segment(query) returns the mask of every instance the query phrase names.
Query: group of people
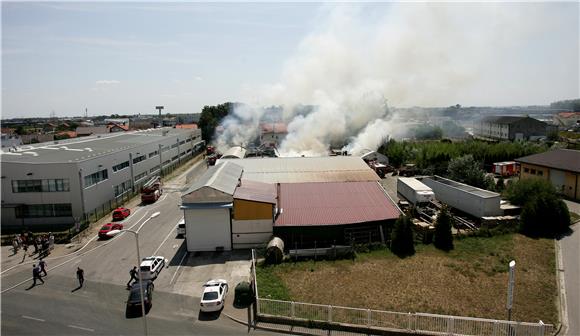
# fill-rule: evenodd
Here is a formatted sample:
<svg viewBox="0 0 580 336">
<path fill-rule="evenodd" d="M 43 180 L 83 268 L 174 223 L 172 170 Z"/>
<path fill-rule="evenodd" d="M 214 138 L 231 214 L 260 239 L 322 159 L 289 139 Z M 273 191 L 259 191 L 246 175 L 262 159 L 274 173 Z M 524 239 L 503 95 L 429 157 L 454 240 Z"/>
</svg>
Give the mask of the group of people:
<svg viewBox="0 0 580 336">
<path fill-rule="evenodd" d="M 33 264 L 33 285 L 31 286 L 36 286 L 37 282 L 37 280 L 44 284 L 45 282 L 43 278 L 47 276 L 47 272 L 46 267 L 47 267 L 47 263 L 41 258 L 38 264 L 39 265 Z M 78 267 L 77 266 L 76 275 L 79 282 L 79 288 L 83 286 L 84 282 L 84 271 L 82 268 Z"/>
<path fill-rule="evenodd" d="M 34 248 L 34 252 L 30 255 L 38 254 L 40 258 L 48 256 L 50 252 L 50 250 L 54 245 L 54 237 L 51 233 L 40 235 L 35 236 L 30 232 L 25 232 L 22 234 L 17 234 L 13 239 L 12 243 L 14 250 L 15 255 L 21 247 L 24 251 L 26 255 L 31 244 Z"/>
</svg>

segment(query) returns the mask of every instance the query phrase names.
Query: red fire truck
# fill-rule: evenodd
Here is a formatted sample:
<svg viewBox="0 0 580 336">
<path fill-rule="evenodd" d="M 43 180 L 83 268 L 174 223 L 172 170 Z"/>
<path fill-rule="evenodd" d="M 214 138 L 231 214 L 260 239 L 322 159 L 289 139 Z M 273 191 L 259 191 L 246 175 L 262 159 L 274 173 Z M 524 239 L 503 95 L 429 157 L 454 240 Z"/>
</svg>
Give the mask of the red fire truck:
<svg viewBox="0 0 580 336">
<path fill-rule="evenodd" d="M 152 203 L 156 201 L 161 196 L 162 192 L 161 184 L 161 180 L 159 176 L 155 176 L 145 183 L 141 188 L 141 199 L 142 203 Z"/>
</svg>

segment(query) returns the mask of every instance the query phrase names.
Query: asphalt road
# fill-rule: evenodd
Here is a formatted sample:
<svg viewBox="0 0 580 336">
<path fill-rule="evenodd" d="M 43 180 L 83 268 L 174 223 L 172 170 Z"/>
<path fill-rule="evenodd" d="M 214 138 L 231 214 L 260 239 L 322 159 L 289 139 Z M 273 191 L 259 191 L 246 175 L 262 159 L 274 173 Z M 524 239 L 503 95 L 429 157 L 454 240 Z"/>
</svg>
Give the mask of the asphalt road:
<svg viewBox="0 0 580 336">
<path fill-rule="evenodd" d="M 570 336 L 576 336 L 580 335 L 580 258 L 580 224 L 576 224 L 572 226 L 574 233 L 560 240 L 564 270 L 568 323 L 568 329 L 566 334 Z"/>
<path fill-rule="evenodd" d="M 2 272 L 1 334 L 9 335 L 143 335 L 143 324 L 139 312 L 127 311 L 125 303 L 129 292 L 126 288 L 130 269 L 137 264 L 137 254 L 135 236 L 129 233 L 124 233 L 108 240 L 90 240 L 82 249 L 63 257 L 47 259 L 49 273 L 43 284 L 32 287 L 31 274 L 31 265 L 26 263 Z M 176 223 L 184 216 L 180 206 L 180 190 L 184 185 L 186 173 L 166 184 L 164 194 L 156 203 L 132 208 L 132 214 L 123 221 L 124 228 L 139 231 L 139 245 L 141 258 L 152 255 L 160 255 L 168 259 L 167 267 L 163 269 L 156 280 L 151 309 L 147 314 L 149 335 L 237 335 L 247 332 L 247 328 L 230 320 L 222 314 L 199 315 L 199 297 L 176 290 L 174 285 L 178 275 L 180 263 L 192 255 L 186 255 L 185 239 L 176 237 Z M 76 273 L 77 265 L 85 270 L 85 285 L 79 289 Z M 251 331 L 257 335 L 270 335 L 275 334 L 263 331 Z M 199 173 L 205 171 L 197 166 L 194 172 Z M 154 212 L 160 212 L 159 216 L 150 218 Z"/>
</svg>

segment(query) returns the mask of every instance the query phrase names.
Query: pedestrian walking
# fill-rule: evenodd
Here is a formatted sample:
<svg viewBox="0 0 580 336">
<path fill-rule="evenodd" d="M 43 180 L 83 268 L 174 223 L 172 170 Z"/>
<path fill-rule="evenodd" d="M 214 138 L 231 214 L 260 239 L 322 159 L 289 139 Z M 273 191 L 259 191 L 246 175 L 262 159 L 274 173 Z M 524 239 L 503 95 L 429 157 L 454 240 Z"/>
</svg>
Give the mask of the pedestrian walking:
<svg viewBox="0 0 580 336">
<path fill-rule="evenodd" d="M 18 251 L 18 241 L 16 237 L 15 237 L 12 242 L 13 247 L 14 251 L 14 253 L 15 255 Z"/>
<path fill-rule="evenodd" d="M 44 273 L 44 276 L 47 276 L 46 267 L 47 265 L 45 261 L 41 258 L 39 262 L 40 272 L 38 273 Z"/>
<path fill-rule="evenodd" d="M 38 243 L 36 238 L 32 238 L 32 242 L 34 249 L 34 254 L 38 253 Z"/>
<path fill-rule="evenodd" d="M 36 280 L 40 280 L 44 285 L 44 280 L 41 278 L 40 273 L 40 269 L 35 265 L 33 265 L 33 286 L 37 285 L 36 284 Z"/>
<path fill-rule="evenodd" d="M 22 244 L 24 252 L 25 256 L 27 254 L 28 246 L 27 242 L 23 242 L 23 246 Z"/>
<path fill-rule="evenodd" d="M 79 283 L 79 287 L 82 287 L 84 282 L 84 270 L 79 267 L 77 267 L 77 271 L 76 272 Z"/>
<path fill-rule="evenodd" d="M 131 288 L 131 284 L 133 280 L 136 281 L 138 281 L 137 274 L 137 268 L 135 265 L 130 271 L 129 273 L 131 278 L 130 279 L 127 284 L 127 288 L 129 289 Z"/>
</svg>

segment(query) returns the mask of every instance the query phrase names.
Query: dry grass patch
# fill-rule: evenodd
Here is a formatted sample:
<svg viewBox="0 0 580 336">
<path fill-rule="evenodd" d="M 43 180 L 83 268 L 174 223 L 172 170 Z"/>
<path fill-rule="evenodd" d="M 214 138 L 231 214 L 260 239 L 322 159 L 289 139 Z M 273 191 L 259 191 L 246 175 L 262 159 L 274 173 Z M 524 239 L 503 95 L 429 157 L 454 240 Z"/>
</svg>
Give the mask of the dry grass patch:
<svg viewBox="0 0 580 336">
<path fill-rule="evenodd" d="M 507 264 L 512 259 L 516 260 L 515 292 L 512 316 L 514 320 L 536 322 L 540 319 L 547 323 L 557 323 L 555 263 L 553 240 L 544 239 L 534 240 L 518 234 L 509 234 L 490 238 L 467 238 L 455 241 L 456 249 L 448 253 L 442 252 L 431 246 L 419 246 L 416 256 L 401 259 L 384 250 L 359 255 L 356 261 L 345 260 L 335 261 L 285 263 L 267 270 L 271 279 L 279 279 L 281 288 L 295 301 L 406 312 L 421 312 L 500 319 L 506 319 L 507 313 L 505 308 L 508 282 Z M 277 298 L 277 293 L 263 289 L 259 279 L 260 296 Z"/>
</svg>

